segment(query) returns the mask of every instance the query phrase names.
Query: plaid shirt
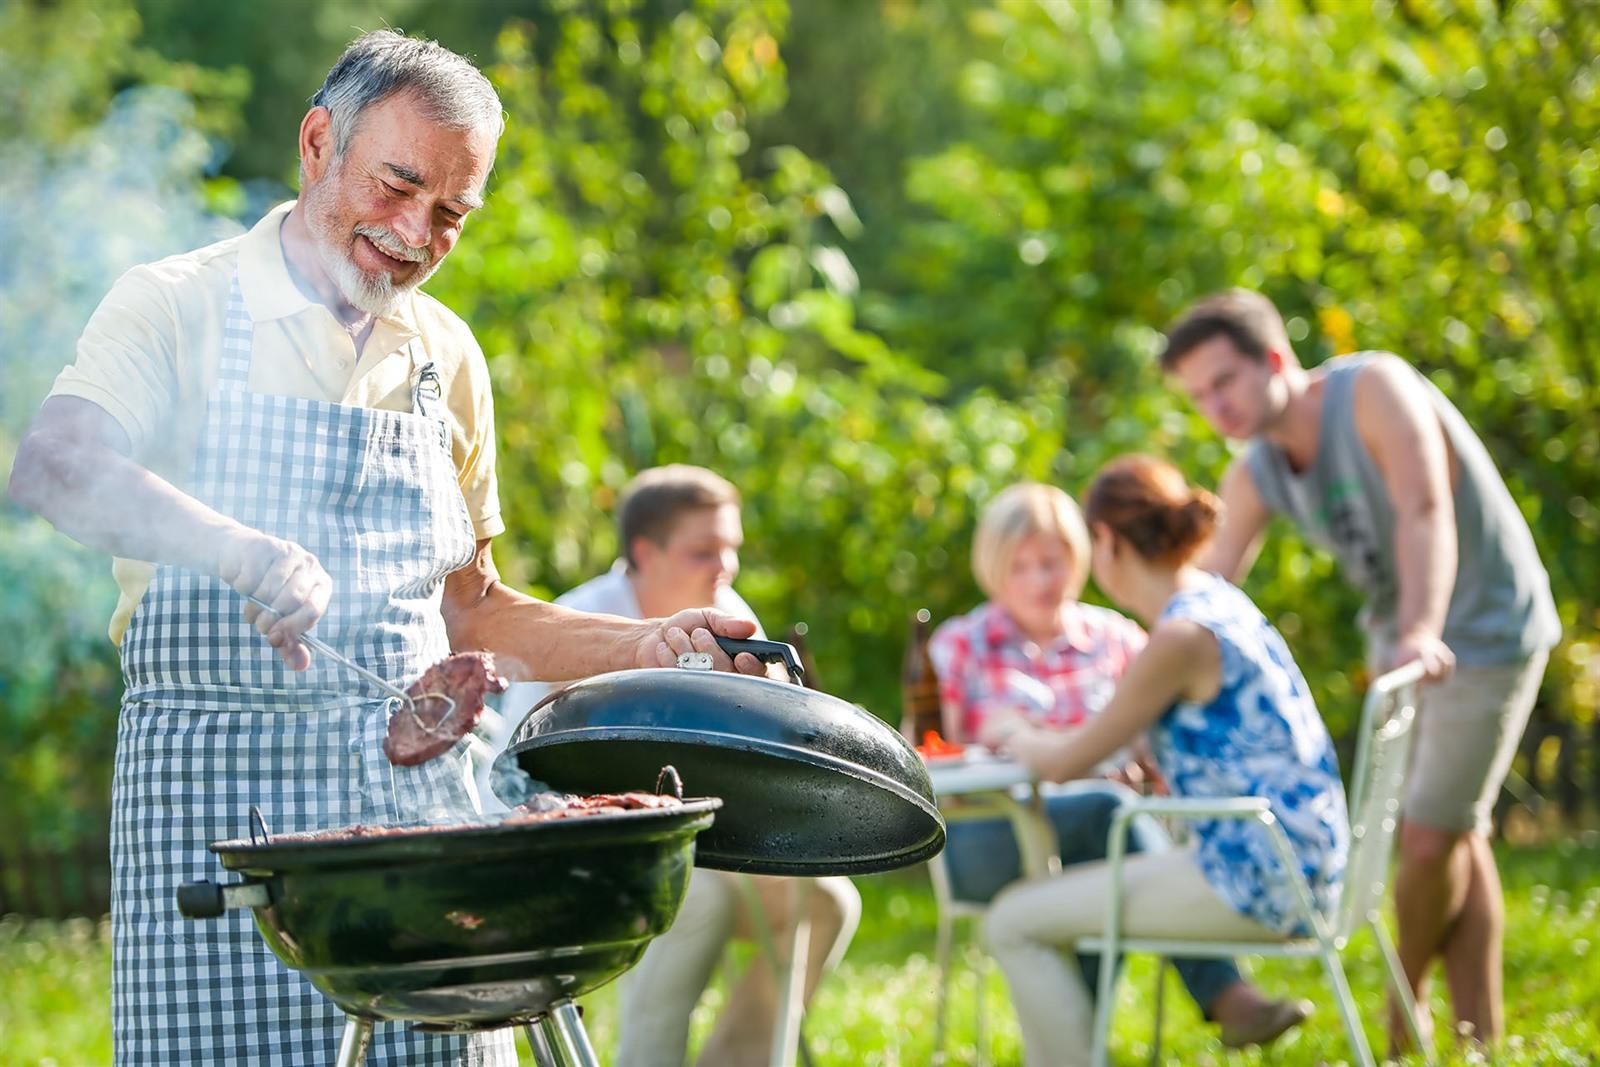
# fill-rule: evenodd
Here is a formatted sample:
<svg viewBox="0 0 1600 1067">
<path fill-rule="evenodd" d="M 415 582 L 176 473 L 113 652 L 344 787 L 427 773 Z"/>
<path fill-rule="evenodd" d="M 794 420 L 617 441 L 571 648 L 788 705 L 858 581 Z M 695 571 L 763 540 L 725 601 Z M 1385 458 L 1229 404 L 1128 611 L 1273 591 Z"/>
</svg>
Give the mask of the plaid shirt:
<svg viewBox="0 0 1600 1067">
<path fill-rule="evenodd" d="M 1026 637 L 1003 608 L 986 602 L 967 614 L 942 622 L 929 642 L 929 654 L 940 681 L 941 699 L 948 720 L 959 722 L 964 740 L 975 740 L 988 713 L 999 706 L 1025 709 L 1037 725 L 1060 728 L 1076 725 L 1102 709 L 1109 700 L 1119 678 L 1147 640 L 1137 623 L 1111 610 L 1076 602 L 1067 607 L 1064 634 L 1043 647 Z"/>
</svg>

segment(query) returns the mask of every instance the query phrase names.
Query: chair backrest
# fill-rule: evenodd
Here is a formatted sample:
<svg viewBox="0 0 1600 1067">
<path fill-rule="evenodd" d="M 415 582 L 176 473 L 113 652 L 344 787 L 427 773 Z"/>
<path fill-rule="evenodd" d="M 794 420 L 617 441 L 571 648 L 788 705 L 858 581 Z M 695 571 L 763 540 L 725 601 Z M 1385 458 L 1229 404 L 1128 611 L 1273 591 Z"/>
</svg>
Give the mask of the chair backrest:
<svg viewBox="0 0 1600 1067">
<path fill-rule="evenodd" d="M 1389 879 L 1393 843 L 1400 819 L 1401 793 L 1407 770 L 1416 710 L 1416 688 L 1421 676 L 1420 665 L 1409 665 L 1375 679 L 1365 699 L 1348 800 L 1351 823 L 1351 840 L 1337 933 L 1346 938 L 1381 907 Z"/>
</svg>

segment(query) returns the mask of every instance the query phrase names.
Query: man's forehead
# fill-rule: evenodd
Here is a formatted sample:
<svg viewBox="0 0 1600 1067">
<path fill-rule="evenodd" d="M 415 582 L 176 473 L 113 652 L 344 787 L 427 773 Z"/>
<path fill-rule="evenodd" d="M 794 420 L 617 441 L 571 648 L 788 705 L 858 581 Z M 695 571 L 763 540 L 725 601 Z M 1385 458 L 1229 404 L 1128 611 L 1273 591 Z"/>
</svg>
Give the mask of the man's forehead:
<svg viewBox="0 0 1600 1067">
<path fill-rule="evenodd" d="M 709 539 L 716 538 L 738 542 L 742 540 L 742 521 L 739 506 L 732 504 L 688 508 L 679 513 L 671 525 L 669 536 L 678 536 Z"/>
<path fill-rule="evenodd" d="M 359 118 L 351 145 L 387 176 L 474 207 L 481 206 L 483 190 L 496 148 L 493 136 L 483 129 L 456 129 L 438 122 L 408 93 L 399 93 L 371 105 Z"/>
</svg>

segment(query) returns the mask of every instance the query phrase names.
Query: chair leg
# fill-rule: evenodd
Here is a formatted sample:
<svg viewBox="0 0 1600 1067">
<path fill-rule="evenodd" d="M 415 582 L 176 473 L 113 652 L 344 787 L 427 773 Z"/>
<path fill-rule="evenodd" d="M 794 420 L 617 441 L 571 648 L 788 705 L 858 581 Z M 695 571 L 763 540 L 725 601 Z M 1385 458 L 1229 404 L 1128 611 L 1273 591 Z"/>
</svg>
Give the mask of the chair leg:
<svg viewBox="0 0 1600 1067">
<path fill-rule="evenodd" d="M 1416 1002 L 1406 977 L 1394 942 L 1382 920 L 1375 917 L 1370 923 L 1384 960 L 1392 990 L 1402 1006 L 1413 1046 L 1423 1057 L 1425 1063 L 1431 1065 L 1434 1061 L 1432 1049 L 1424 1044 L 1418 1023 Z"/>
<path fill-rule="evenodd" d="M 1155 992 L 1154 1001 L 1154 1028 L 1150 1061 L 1151 1067 L 1156 1067 L 1160 1064 L 1165 992 L 1165 978 L 1168 961 L 1166 956 L 1158 956 L 1156 960 Z"/>
<path fill-rule="evenodd" d="M 1102 941 L 1098 987 L 1095 1004 L 1094 1031 L 1091 1058 L 1092 1067 L 1106 1067 L 1109 1063 L 1109 1033 L 1114 1005 L 1116 965 L 1119 949 L 1119 932 L 1113 924 L 1108 923 Z"/>
<path fill-rule="evenodd" d="M 1361 1067 L 1375 1067 L 1375 1062 L 1360 1019 L 1338 952 L 1330 946 L 1324 948 L 1322 959 L 1327 976 L 1335 994 L 1354 1057 Z"/>
</svg>

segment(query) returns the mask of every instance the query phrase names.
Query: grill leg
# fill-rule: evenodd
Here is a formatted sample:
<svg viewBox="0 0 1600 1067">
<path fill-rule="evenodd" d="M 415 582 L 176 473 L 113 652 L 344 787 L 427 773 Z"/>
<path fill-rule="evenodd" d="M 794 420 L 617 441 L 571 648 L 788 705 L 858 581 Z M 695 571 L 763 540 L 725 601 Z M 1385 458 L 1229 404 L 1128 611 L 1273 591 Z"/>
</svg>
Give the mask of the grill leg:
<svg viewBox="0 0 1600 1067">
<path fill-rule="evenodd" d="M 362 1067 L 371 1041 L 374 1025 L 372 1020 L 351 1016 L 347 1017 L 336 1060 L 335 1067 Z"/>
<path fill-rule="evenodd" d="M 569 999 L 553 1004 L 548 1013 L 538 1020 L 544 1045 L 555 1057 L 552 1067 L 601 1067 L 582 1023 L 580 1010 Z"/>
<path fill-rule="evenodd" d="M 535 1064 L 539 1067 L 563 1067 L 563 1063 L 551 1046 L 542 1024 L 543 1020 L 539 1022 L 526 1024 L 523 1028 L 530 1047 Z"/>
</svg>

